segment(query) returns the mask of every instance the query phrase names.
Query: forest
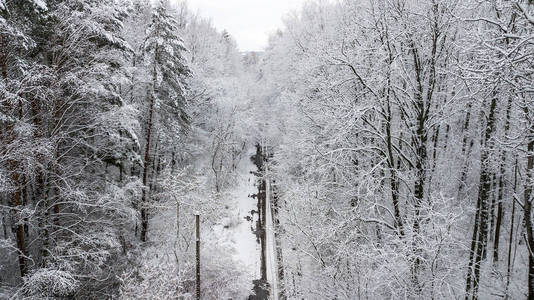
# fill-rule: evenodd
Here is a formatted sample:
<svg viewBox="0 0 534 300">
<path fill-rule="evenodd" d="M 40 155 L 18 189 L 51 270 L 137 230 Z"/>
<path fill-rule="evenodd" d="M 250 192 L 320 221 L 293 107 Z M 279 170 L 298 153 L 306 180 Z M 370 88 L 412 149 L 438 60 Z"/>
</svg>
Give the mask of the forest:
<svg viewBox="0 0 534 300">
<path fill-rule="evenodd" d="M 534 299 L 534 0 L 307 0 L 301 8 L 284 16 L 283 27 L 271 35 L 265 51 L 240 51 L 232 33 L 217 27 L 181 0 L 0 0 L 0 299 L 466 299 Z M 197 281 L 197 254 L 201 262 Z"/>
</svg>

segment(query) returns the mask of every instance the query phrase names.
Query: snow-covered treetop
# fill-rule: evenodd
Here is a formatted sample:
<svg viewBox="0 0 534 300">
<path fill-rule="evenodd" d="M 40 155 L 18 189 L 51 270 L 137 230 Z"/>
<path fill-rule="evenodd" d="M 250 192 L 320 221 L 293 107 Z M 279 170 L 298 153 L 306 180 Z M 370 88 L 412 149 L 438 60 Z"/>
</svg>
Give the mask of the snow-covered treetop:
<svg viewBox="0 0 534 300">
<path fill-rule="evenodd" d="M 42 10 L 47 10 L 48 8 L 46 3 L 45 0 L 32 0 L 32 1 L 36 7 L 40 8 Z"/>
<path fill-rule="evenodd" d="M 24 4 L 24 2 L 28 3 L 29 4 L 39 11 L 46 11 L 48 10 L 48 6 L 45 0 L 18 0 L 19 3 Z M 0 12 L 8 10 L 8 7 L 7 0 L 0 0 Z"/>
</svg>

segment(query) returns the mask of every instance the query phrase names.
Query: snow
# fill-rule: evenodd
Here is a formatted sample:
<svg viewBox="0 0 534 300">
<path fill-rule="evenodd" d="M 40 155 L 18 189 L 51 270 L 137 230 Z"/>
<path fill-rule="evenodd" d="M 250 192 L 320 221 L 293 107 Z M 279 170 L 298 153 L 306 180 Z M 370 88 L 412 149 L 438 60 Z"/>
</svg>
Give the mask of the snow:
<svg viewBox="0 0 534 300">
<path fill-rule="evenodd" d="M 42 10 L 47 10 L 47 5 L 44 0 L 33 0 L 34 4 L 39 8 Z"/>
<path fill-rule="evenodd" d="M 278 290 L 278 269 L 275 239 L 272 212 L 272 206 L 270 197 L 271 195 L 271 188 L 270 181 L 268 178 L 267 182 L 266 193 L 266 233 L 267 259 L 266 263 L 267 267 L 267 279 L 270 283 L 272 288 L 271 295 L 273 300 L 278 300 L 279 291 Z"/>
<path fill-rule="evenodd" d="M 245 272 L 250 276 L 251 280 L 258 277 L 259 271 L 259 249 L 256 241 L 256 237 L 251 229 L 255 224 L 253 220 L 247 221 L 245 218 L 250 215 L 251 211 L 256 209 L 256 201 L 248 196 L 257 193 L 257 189 L 254 184 L 256 178 L 249 172 L 257 169 L 249 158 L 253 154 L 249 154 L 241 162 L 239 168 L 239 182 L 233 193 L 234 202 L 233 205 L 238 224 L 231 229 L 233 232 L 233 239 L 236 251 L 233 258 L 241 262 L 245 267 Z"/>
<path fill-rule="evenodd" d="M 257 188 L 255 185 L 256 177 L 249 172 L 257 170 L 250 158 L 254 153 L 249 152 L 239 165 L 239 180 L 232 194 L 234 201 L 230 209 L 235 212 L 234 216 L 226 222 L 229 231 L 231 235 L 231 241 L 234 245 L 235 250 L 234 259 L 245 267 L 245 271 L 251 280 L 259 278 L 260 262 L 260 246 L 256 241 L 256 237 L 252 231 L 252 227 L 255 225 L 257 214 L 254 219 L 249 221 L 245 219 L 252 210 L 257 210 L 256 201 L 248 196 L 257 193 Z M 268 179 L 266 195 L 267 206 L 266 217 L 267 221 L 266 226 L 267 264 L 267 279 L 270 283 L 272 288 L 271 294 L 273 300 L 278 300 L 278 269 L 272 210 L 270 199 L 270 183 Z"/>
<path fill-rule="evenodd" d="M 260 262 L 260 246 L 256 241 L 256 237 L 252 230 L 256 226 L 257 214 L 254 217 L 247 220 L 247 216 L 251 216 L 251 211 L 257 209 L 255 199 L 248 196 L 257 193 L 257 188 L 255 185 L 256 177 L 249 172 L 257 170 L 255 166 L 249 158 L 254 152 L 248 152 L 240 162 L 237 169 L 237 181 L 234 188 L 230 192 L 229 202 L 225 203 L 228 205 L 229 216 L 222 220 L 219 224 L 212 227 L 212 233 L 216 237 L 218 246 L 233 249 L 232 256 L 234 263 L 245 275 L 247 282 L 243 283 L 250 286 L 251 291 L 253 280 L 259 278 Z"/>
</svg>

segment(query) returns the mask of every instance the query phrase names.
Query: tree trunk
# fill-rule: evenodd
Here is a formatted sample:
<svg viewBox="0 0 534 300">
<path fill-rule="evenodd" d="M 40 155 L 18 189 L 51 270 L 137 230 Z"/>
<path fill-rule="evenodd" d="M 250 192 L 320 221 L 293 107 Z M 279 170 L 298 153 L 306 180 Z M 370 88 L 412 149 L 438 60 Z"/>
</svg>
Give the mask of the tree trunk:
<svg viewBox="0 0 534 300">
<path fill-rule="evenodd" d="M 534 166 L 534 127 L 530 129 L 528 146 L 527 163 L 527 180 L 524 192 L 524 214 L 523 218 L 525 223 L 526 230 L 527 254 L 529 258 L 528 273 L 528 299 L 534 299 L 534 236 L 532 218 L 532 186 L 534 178 L 533 170 Z"/>
<path fill-rule="evenodd" d="M 467 275 L 466 292 L 466 300 L 470 298 L 474 299 L 478 299 L 478 291 L 481 268 L 481 263 L 485 255 L 487 247 L 488 229 L 488 200 L 491 184 L 491 178 L 489 156 L 493 149 L 493 143 L 490 143 L 491 136 L 493 135 L 495 125 L 496 95 L 491 100 L 489 115 L 483 140 L 481 143 L 482 150 L 481 159 L 481 171 L 479 183 L 479 187 L 477 205 L 477 213 L 475 217 L 475 222 L 473 233 L 468 271 Z"/>
<path fill-rule="evenodd" d="M 50 202 L 50 193 L 51 189 L 50 184 L 51 184 L 49 178 L 44 185 L 43 183 L 43 190 L 46 186 L 46 191 L 43 191 L 44 199 L 42 206 L 43 210 L 43 215 L 41 220 L 40 225 L 42 229 L 42 236 L 41 257 L 42 259 L 41 264 L 43 267 L 47 267 L 49 240 L 49 235 L 50 237 L 48 226 L 49 228 L 50 216 L 50 208 L 49 210 Z"/>
<path fill-rule="evenodd" d="M 487 196 L 491 199 L 490 204 L 490 206 L 488 214 L 489 221 L 488 234 L 488 239 L 489 243 L 494 242 L 493 237 L 494 239 L 495 233 L 494 229 L 495 227 L 495 214 L 497 207 L 497 174 L 493 172 L 491 176 L 491 182 L 489 194 L 491 195 Z M 486 257 L 483 258 L 486 259 Z"/>
<path fill-rule="evenodd" d="M 60 210 L 60 191 L 58 186 L 61 181 L 60 177 L 61 175 L 61 170 L 59 166 L 60 162 L 60 154 L 62 144 L 60 140 L 58 140 L 55 151 L 55 155 L 54 159 L 55 163 L 54 175 L 54 192 L 55 202 L 53 207 L 54 215 L 54 224 L 58 229 L 60 225 L 60 220 L 59 216 Z M 54 116 L 55 125 L 57 128 L 61 128 L 60 122 L 61 124 L 63 114 L 62 105 L 63 105 L 62 100 L 59 96 L 55 101 Z"/>
<path fill-rule="evenodd" d="M 457 198 L 459 199 L 462 197 L 466 184 L 467 175 L 469 166 L 469 156 L 470 156 L 473 144 L 473 139 L 470 139 L 469 132 L 470 123 L 471 117 L 472 104 L 473 103 L 469 102 L 466 110 L 467 110 L 464 123 L 463 130 L 462 153 L 464 160 L 459 182 Z"/>
<path fill-rule="evenodd" d="M 15 190 L 12 194 L 12 204 L 16 229 L 16 241 L 18 252 L 19 267 L 21 276 L 22 278 L 26 275 L 28 270 L 26 258 L 25 237 L 24 226 L 23 221 L 20 216 L 20 212 L 23 207 L 22 202 L 22 190 L 19 166 L 19 162 L 15 159 L 10 159 L 8 162 L 9 170 L 11 174 L 11 180 L 15 186 Z M 8 40 L 0 33 L 0 71 L 5 84 L 8 80 Z M 16 136 L 13 130 L 13 126 L 12 121 L 8 121 L 5 127 L 5 137 L 6 135 L 5 145 L 9 144 L 15 140 Z M 15 116 L 16 107 L 9 104 L 8 100 L 7 107 L 7 111 L 11 111 Z"/>
<path fill-rule="evenodd" d="M 158 60 L 158 48 L 156 47 L 154 54 L 152 86 L 152 90 L 150 92 L 149 108 L 147 122 L 147 129 L 145 151 L 143 174 L 143 186 L 141 204 L 141 231 L 140 238 L 142 242 L 146 242 L 147 238 L 148 225 L 147 198 L 148 191 L 149 187 L 148 179 L 148 175 L 150 167 L 150 147 L 152 131 L 154 111 L 155 101 L 156 100 L 157 84 L 158 70 L 157 72 Z"/>
<path fill-rule="evenodd" d="M 387 113 L 387 117 L 385 126 L 386 134 L 387 149 L 388 153 L 387 161 L 390 172 L 391 179 L 390 180 L 390 185 L 392 201 L 394 210 L 395 224 L 399 234 L 404 237 L 404 230 L 403 221 L 401 216 L 399 200 L 399 180 L 397 175 L 397 171 L 393 155 L 393 146 L 391 128 L 392 115 L 390 102 L 388 96 L 386 105 Z"/>
<path fill-rule="evenodd" d="M 149 107 L 149 112 L 148 116 L 146 141 L 145 152 L 145 159 L 143 173 L 143 186 L 141 204 L 141 235 L 140 239 L 144 243 L 147 239 L 148 221 L 147 208 L 146 209 L 148 182 L 148 174 L 150 167 L 150 144 L 152 128 L 155 95 L 151 95 Z"/>
<path fill-rule="evenodd" d="M 20 186 L 18 170 L 16 170 L 17 166 L 13 165 L 14 170 L 12 177 L 13 182 L 17 185 L 16 190 L 13 196 L 13 205 L 15 209 L 16 221 L 16 240 L 18 251 L 19 266 L 21 277 L 24 277 L 27 273 L 28 269 L 26 259 L 25 236 L 23 221 L 20 216 L 20 212 L 22 208 L 21 193 L 21 186 Z"/>
<path fill-rule="evenodd" d="M 494 264 L 497 264 L 499 260 L 499 254 L 500 234 L 502 222 L 504 215 L 503 197 L 505 185 L 507 152 L 504 150 L 502 150 L 501 154 L 499 176 L 498 182 L 497 205 L 497 214 L 496 218 L 495 231 L 493 253 L 493 260 Z M 504 131 L 504 137 L 507 138 L 510 126 L 510 119 L 512 104 L 512 97 L 509 97 L 508 104 L 507 102 L 506 117 Z"/>
<path fill-rule="evenodd" d="M 422 288 L 420 284 L 418 276 L 419 276 L 421 261 L 420 257 L 421 251 L 420 247 L 421 247 L 418 235 L 420 231 L 421 210 L 424 199 L 424 191 L 426 176 L 427 148 L 428 130 L 425 123 L 426 123 L 429 108 L 427 102 L 426 106 L 422 95 L 423 91 L 422 85 L 419 83 L 419 89 L 416 93 L 415 98 L 416 99 L 415 110 L 417 113 L 417 130 L 412 138 L 416 151 L 414 194 L 414 215 L 413 228 L 415 236 L 413 243 L 413 250 L 415 258 L 412 268 L 412 280 L 413 280 L 417 295 L 420 295 Z M 417 62 L 415 65 L 417 76 L 419 79 L 421 70 Z M 414 61 L 418 61 L 419 59 L 414 45 Z"/>
<path fill-rule="evenodd" d="M 511 222 L 509 235 L 508 250 L 507 264 L 506 287 L 505 291 L 506 291 L 505 299 L 508 299 L 508 293 L 510 282 L 511 275 L 512 247 L 514 234 L 515 220 L 515 199 L 513 199 L 516 196 L 518 177 L 518 164 L 517 157 L 515 163 L 514 178 L 513 193 L 512 197 L 512 203 Z"/>
</svg>

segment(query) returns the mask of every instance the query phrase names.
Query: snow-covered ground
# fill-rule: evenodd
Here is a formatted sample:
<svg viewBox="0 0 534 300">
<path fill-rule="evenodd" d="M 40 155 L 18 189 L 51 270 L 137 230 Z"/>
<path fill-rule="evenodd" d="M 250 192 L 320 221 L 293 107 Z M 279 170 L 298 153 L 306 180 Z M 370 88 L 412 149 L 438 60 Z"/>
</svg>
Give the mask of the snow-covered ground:
<svg viewBox="0 0 534 300">
<path fill-rule="evenodd" d="M 259 262 L 259 246 L 256 241 L 256 237 L 252 231 L 252 227 L 255 226 L 254 220 L 246 217 L 251 215 L 251 211 L 257 209 L 256 204 L 256 200 L 248 196 L 257 193 L 257 188 L 255 185 L 255 176 L 249 172 L 257 170 L 249 157 L 254 153 L 249 153 L 241 162 L 239 166 L 239 173 L 238 182 L 235 189 L 232 193 L 233 197 L 233 205 L 236 218 L 238 222 L 237 226 L 232 227 L 228 229 L 232 234 L 232 240 L 235 245 L 236 251 L 234 255 L 235 259 L 240 262 L 246 267 L 246 271 L 250 276 L 250 282 L 259 276 L 260 260 Z"/>
<path fill-rule="evenodd" d="M 247 216 L 251 217 L 251 211 L 257 209 L 257 201 L 249 196 L 258 192 L 257 188 L 255 185 L 256 177 L 249 172 L 256 171 L 256 167 L 250 159 L 253 153 L 248 153 L 247 157 L 243 159 L 239 167 L 239 178 L 235 189 L 232 193 L 232 200 L 230 211 L 234 211 L 234 215 L 232 219 L 235 223 L 225 229 L 235 250 L 234 259 L 240 263 L 245 267 L 245 271 L 250 277 L 250 281 L 260 278 L 260 247 L 252 230 L 257 219 L 257 214 L 252 218 L 247 218 Z M 271 296 L 273 300 L 278 300 L 278 278 L 277 269 L 278 271 L 275 243 L 273 219 L 272 216 L 270 184 L 268 180 L 267 185 L 266 205 L 267 209 L 266 214 L 266 228 L 267 234 L 266 238 L 267 250 L 266 252 L 267 278 L 272 287 Z"/>
<path fill-rule="evenodd" d="M 267 279 L 271 285 L 271 299 L 278 300 L 278 269 L 276 253 L 276 245 L 275 240 L 273 220 L 272 213 L 271 191 L 270 180 L 267 180 L 266 195 L 266 208 L 267 206 L 266 215 L 266 244 L 267 248 L 266 255 Z"/>
<path fill-rule="evenodd" d="M 259 191 L 256 185 L 257 176 L 250 173 L 258 170 L 250 158 L 255 152 L 248 152 L 238 166 L 236 180 L 232 188 L 222 199 L 220 206 L 225 211 L 220 214 L 224 217 L 209 228 L 209 232 L 203 232 L 203 245 L 209 249 L 225 249 L 231 253 L 231 262 L 235 270 L 244 275 L 233 279 L 240 281 L 237 285 L 244 288 L 252 293 L 253 289 L 253 281 L 261 278 L 260 269 L 261 262 L 260 257 L 261 249 L 254 232 L 258 216 L 257 212 L 253 217 L 251 211 L 257 211 L 257 199 L 249 197 Z M 267 249 L 266 254 L 267 278 L 271 287 L 271 299 L 278 299 L 277 262 L 272 215 L 270 185 L 267 181 L 266 205 L 267 209 L 266 214 L 267 221 L 266 226 L 266 241 Z M 152 219 L 151 236 L 154 240 L 163 241 L 172 241 L 176 231 L 175 222 L 168 222 L 176 218 L 176 205 L 169 205 L 168 209 Z M 167 257 L 173 257 L 174 243 L 170 243 L 164 247 L 158 247 L 157 252 Z M 187 221 L 183 220 L 183 230 L 188 231 L 187 226 L 192 220 Z M 204 253 L 204 255 L 209 257 L 209 253 Z M 183 211 L 181 216 L 186 217 Z M 214 259 L 210 257 L 205 259 Z M 189 238 L 193 238 L 193 234 Z"/>
<path fill-rule="evenodd" d="M 226 202 L 228 218 L 220 224 L 213 227 L 213 234 L 218 237 L 219 243 L 234 250 L 232 258 L 242 271 L 246 274 L 247 282 L 250 286 L 251 292 L 253 280 L 260 278 L 260 246 L 257 242 L 256 236 L 253 231 L 255 228 L 258 215 L 252 216 L 251 211 L 257 210 L 257 200 L 248 196 L 258 193 L 255 183 L 256 177 L 250 172 L 258 170 L 250 158 L 254 153 L 251 149 L 238 165 L 238 170 L 237 181 L 234 186 L 233 190 L 229 192 L 228 202 Z"/>
</svg>

